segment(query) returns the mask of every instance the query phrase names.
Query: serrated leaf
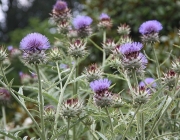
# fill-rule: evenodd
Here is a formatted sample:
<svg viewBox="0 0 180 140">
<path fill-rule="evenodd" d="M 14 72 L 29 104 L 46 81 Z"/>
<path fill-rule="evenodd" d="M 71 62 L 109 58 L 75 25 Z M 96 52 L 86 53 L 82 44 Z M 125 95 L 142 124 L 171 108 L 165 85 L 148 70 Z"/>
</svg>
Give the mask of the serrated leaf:
<svg viewBox="0 0 180 140">
<path fill-rule="evenodd" d="M 22 95 L 23 97 L 23 91 L 22 87 L 20 87 L 18 93 Z M 20 100 L 23 104 L 24 105 L 25 105 L 24 98 L 23 98 L 20 96 L 18 96 Z"/>
<path fill-rule="evenodd" d="M 34 137 L 29 140 L 35 140 L 37 138 Z"/>
<path fill-rule="evenodd" d="M 20 140 L 22 139 L 18 136 L 21 131 L 16 132 L 14 135 L 17 139 L 18 137 L 18 140 Z"/>
<path fill-rule="evenodd" d="M 12 87 L 14 81 L 14 77 L 9 83 L 9 87 Z"/>
<path fill-rule="evenodd" d="M 102 138 L 104 139 L 102 140 L 108 140 L 103 134 L 97 131 L 95 132 Z"/>
<path fill-rule="evenodd" d="M 23 91 L 22 87 L 20 87 L 18 92 L 15 93 L 18 94 L 19 98 L 23 103 L 25 106 L 25 102 L 24 99 L 27 101 L 38 104 L 38 101 L 35 100 L 31 98 L 27 97 L 23 95 Z"/>
<path fill-rule="evenodd" d="M 0 134 L 2 134 L 2 135 L 10 138 L 14 140 L 21 140 L 16 138 L 18 137 L 15 137 L 13 134 L 5 132 L 0 130 Z"/>
<path fill-rule="evenodd" d="M 24 140 L 27 140 L 28 136 L 26 136 L 22 139 Z"/>
</svg>

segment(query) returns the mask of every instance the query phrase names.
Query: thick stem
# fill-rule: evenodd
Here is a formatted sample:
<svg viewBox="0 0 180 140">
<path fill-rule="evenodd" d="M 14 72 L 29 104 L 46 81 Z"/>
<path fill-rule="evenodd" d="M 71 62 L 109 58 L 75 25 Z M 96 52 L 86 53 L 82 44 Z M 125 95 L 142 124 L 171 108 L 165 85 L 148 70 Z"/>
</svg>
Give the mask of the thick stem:
<svg viewBox="0 0 180 140">
<path fill-rule="evenodd" d="M 122 137 L 122 140 L 124 140 L 128 130 L 129 130 L 130 127 L 135 117 L 139 110 L 141 106 L 142 105 L 139 105 L 134 114 L 132 118 L 125 131 Z"/>
<path fill-rule="evenodd" d="M 73 128 L 73 140 L 77 140 L 76 137 L 76 125 L 74 125 Z"/>
<path fill-rule="evenodd" d="M 60 114 L 60 109 L 64 94 L 64 92 L 68 84 L 71 77 L 72 76 L 76 66 L 76 64 L 74 64 L 72 69 L 69 75 L 67 80 L 66 81 L 62 89 L 61 88 L 61 93 L 59 98 L 56 112 L 55 116 L 54 129 L 55 131 L 57 129 L 58 119 L 58 118 Z"/>
<path fill-rule="evenodd" d="M 44 99 L 42 93 L 42 87 L 41 80 L 40 76 L 39 69 L 38 65 L 35 65 L 36 71 L 37 71 L 38 81 L 39 89 L 38 96 L 39 100 L 38 98 L 39 102 L 39 106 L 40 116 L 41 123 L 42 135 L 42 140 L 46 140 L 45 132 L 44 117 Z"/>
<path fill-rule="evenodd" d="M 156 63 L 157 72 L 158 78 L 158 80 L 161 76 L 160 67 L 158 59 L 156 53 L 155 47 L 153 46 L 152 45 L 154 54 L 155 57 Z"/>
<path fill-rule="evenodd" d="M 68 118 L 68 122 L 67 131 L 65 138 L 65 140 L 69 140 L 69 135 L 70 123 L 70 118 Z"/>
<path fill-rule="evenodd" d="M 59 81 L 60 85 L 60 89 L 62 89 L 62 83 L 61 80 L 62 82 L 61 75 L 59 68 L 58 62 L 56 62 L 56 66 L 57 68 Z"/>
<path fill-rule="evenodd" d="M 113 140 L 114 138 L 114 133 L 113 126 L 109 112 L 106 106 L 105 109 L 105 110 L 109 120 L 111 131 L 111 136 Z"/>
<path fill-rule="evenodd" d="M 142 111 L 141 114 L 141 140 L 145 140 L 145 128 L 144 119 L 144 115 Z"/>
<path fill-rule="evenodd" d="M 104 48 L 103 50 L 103 56 L 102 67 L 104 70 L 106 57 L 106 52 Z M 103 43 L 107 42 L 106 41 L 106 31 L 103 31 Z"/>
<path fill-rule="evenodd" d="M 2 106 L 2 112 L 3 122 L 3 126 L 6 133 L 6 115 L 5 108 L 6 107 Z M 6 135 L 5 138 L 4 136 L 5 140 L 7 140 L 7 139 Z"/>
</svg>

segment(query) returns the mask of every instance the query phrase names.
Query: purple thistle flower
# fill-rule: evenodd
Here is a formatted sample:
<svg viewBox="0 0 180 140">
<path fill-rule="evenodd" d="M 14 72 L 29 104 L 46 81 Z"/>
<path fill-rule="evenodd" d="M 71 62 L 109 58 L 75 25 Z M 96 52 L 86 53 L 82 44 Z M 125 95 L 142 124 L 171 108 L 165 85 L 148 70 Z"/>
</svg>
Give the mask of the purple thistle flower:
<svg viewBox="0 0 180 140">
<path fill-rule="evenodd" d="M 56 4 L 53 6 L 53 9 L 57 11 L 62 11 L 66 9 L 67 7 L 67 3 L 65 1 L 57 0 Z"/>
<path fill-rule="evenodd" d="M 102 13 L 99 18 L 101 20 L 109 20 L 110 18 L 107 14 L 103 13 Z"/>
<path fill-rule="evenodd" d="M 111 82 L 112 81 L 110 81 L 106 78 L 104 79 L 102 79 L 96 80 L 90 83 L 90 86 L 92 90 L 96 93 L 98 93 L 109 89 Z"/>
<path fill-rule="evenodd" d="M 93 20 L 88 16 L 76 16 L 78 17 L 74 18 L 73 23 L 74 28 L 78 30 L 84 28 L 88 27 L 92 22 Z"/>
<path fill-rule="evenodd" d="M 147 87 L 145 86 L 149 85 L 153 88 L 156 88 L 157 84 L 153 81 L 155 81 L 154 78 L 146 78 L 145 80 L 140 82 L 139 85 L 139 87 Z"/>
<path fill-rule="evenodd" d="M 137 42 L 132 42 L 134 43 L 126 43 L 119 47 L 119 52 L 120 52 L 124 55 L 136 52 L 138 52 L 142 49 L 143 45 L 141 43 Z"/>
<path fill-rule="evenodd" d="M 160 29 L 161 31 L 162 29 L 163 28 L 161 23 L 159 21 L 155 20 L 151 20 L 147 21 L 142 24 L 141 25 L 139 28 L 139 32 L 144 35 L 154 33 L 159 33 Z"/>
<path fill-rule="evenodd" d="M 20 43 L 20 49 L 28 51 L 33 51 L 31 52 L 45 50 L 49 48 L 50 46 L 50 44 L 47 38 L 48 37 L 46 37 L 43 35 L 39 33 L 31 33 L 27 35 L 22 39 L 22 41 Z"/>
</svg>

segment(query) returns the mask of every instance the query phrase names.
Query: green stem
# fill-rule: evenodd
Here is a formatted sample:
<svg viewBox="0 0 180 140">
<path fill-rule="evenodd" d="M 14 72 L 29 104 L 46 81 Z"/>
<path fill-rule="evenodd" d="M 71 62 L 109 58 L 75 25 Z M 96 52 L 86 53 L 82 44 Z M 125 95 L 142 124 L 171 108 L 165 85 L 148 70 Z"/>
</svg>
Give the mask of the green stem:
<svg viewBox="0 0 180 140">
<path fill-rule="evenodd" d="M 42 93 L 42 87 L 41 80 L 40 76 L 39 69 L 38 65 L 35 65 L 36 71 L 37 71 L 38 81 L 39 89 L 38 96 L 39 100 L 38 98 L 39 102 L 39 106 L 40 116 L 41 123 L 42 135 L 42 140 L 46 140 L 45 132 L 44 117 L 44 99 Z"/>
<path fill-rule="evenodd" d="M 77 80 L 74 84 L 74 95 L 76 96 L 78 92 L 78 82 Z M 76 68 L 75 79 L 78 77 L 79 65 L 77 65 Z"/>
<path fill-rule="evenodd" d="M 2 106 L 2 112 L 3 122 L 3 126 L 6 133 L 6 117 L 5 106 Z M 7 140 L 6 135 L 5 138 L 4 136 L 5 140 Z"/>
<path fill-rule="evenodd" d="M 106 106 L 105 109 L 105 110 L 109 120 L 111 131 L 111 136 L 113 140 L 114 138 L 114 133 L 113 126 L 109 112 Z"/>
<path fill-rule="evenodd" d="M 59 98 L 56 112 L 55 116 L 54 129 L 55 131 L 57 129 L 58 119 L 58 118 L 60 114 L 60 109 L 64 94 L 66 88 L 68 84 L 71 77 L 72 76 L 76 66 L 76 64 L 74 64 L 72 69 L 69 75 L 67 80 L 66 81 L 62 89 L 61 88 L 61 93 Z"/>
<path fill-rule="evenodd" d="M 102 51 L 103 51 L 103 49 L 97 45 L 94 41 L 89 38 L 89 41 L 97 48 Z"/>
<path fill-rule="evenodd" d="M 59 68 L 58 62 L 56 60 L 56 66 L 57 68 L 59 81 L 60 85 L 60 89 L 62 89 L 62 81 L 61 74 Z"/>
<path fill-rule="evenodd" d="M 145 113 L 141 112 L 141 139 L 144 140 L 145 140 L 145 129 L 144 118 L 144 114 Z"/>
<path fill-rule="evenodd" d="M 135 87 L 138 87 L 138 82 L 137 77 L 135 69 L 133 73 L 133 74 L 135 82 Z"/>
<path fill-rule="evenodd" d="M 157 71 L 158 79 L 161 77 L 160 67 L 158 59 L 156 53 L 155 47 L 153 46 L 152 45 L 153 49 L 153 50 L 156 62 Z"/>
<path fill-rule="evenodd" d="M 73 140 L 76 140 L 76 125 L 74 125 L 73 128 Z"/>
<path fill-rule="evenodd" d="M 175 95 L 176 89 L 178 84 L 179 78 L 179 74 L 177 74 L 177 78 L 176 79 L 174 88 L 173 95 Z M 176 112 L 180 111 L 179 110 L 179 100 L 178 100 L 175 110 L 174 114 L 176 115 Z M 175 120 L 174 121 L 174 131 L 176 131 L 176 120 L 177 122 L 176 118 L 177 120 L 176 116 L 174 116 Z"/>
<path fill-rule="evenodd" d="M 103 56 L 102 67 L 104 70 L 105 65 L 106 55 L 105 49 L 103 49 Z M 107 42 L 106 41 L 106 31 L 103 31 L 103 43 Z"/>
<path fill-rule="evenodd" d="M 66 137 L 65 135 L 65 140 L 67 139 L 68 140 L 69 139 L 69 135 L 70 123 L 70 118 L 68 118 L 68 123 Z"/>
<path fill-rule="evenodd" d="M 135 117 L 139 110 L 141 106 L 142 105 L 139 105 L 134 114 L 132 118 L 125 131 L 122 137 L 122 140 L 124 140 L 128 130 L 129 130 L 130 127 Z"/>
</svg>

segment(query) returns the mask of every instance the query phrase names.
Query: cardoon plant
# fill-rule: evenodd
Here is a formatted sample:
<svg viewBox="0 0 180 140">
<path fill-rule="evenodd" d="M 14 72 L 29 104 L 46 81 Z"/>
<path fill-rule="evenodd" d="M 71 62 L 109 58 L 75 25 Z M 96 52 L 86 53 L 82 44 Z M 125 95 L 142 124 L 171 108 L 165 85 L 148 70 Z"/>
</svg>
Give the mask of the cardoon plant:
<svg viewBox="0 0 180 140">
<path fill-rule="evenodd" d="M 0 89 L 0 103 L 2 111 L 2 123 L 0 123 L 0 139 L 30 139 L 53 140 L 61 139 L 70 140 L 77 140 L 82 139 L 93 140 L 98 140 L 102 139 L 107 140 L 140 140 L 163 139 L 180 139 L 179 132 L 179 121 L 180 117 L 179 112 L 179 102 L 180 84 L 179 86 L 180 63 L 180 59 L 172 60 L 175 56 L 170 53 L 163 62 L 159 60 L 156 54 L 155 46 L 147 46 L 159 41 L 159 33 L 162 28 L 161 22 L 154 20 L 147 21 L 140 25 L 139 30 L 142 40 L 140 38 L 135 41 L 129 36 L 130 32 L 130 26 L 125 24 L 120 23 L 119 26 L 111 29 L 116 29 L 117 35 L 106 38 L 111 35 L 108 29 L 112 27 L 112 20 L 108 14 L 102 13 L 98 21 L 94 20 L 94 25 L 92 25 L 93 18 L 86 16 L 78 16 L 74 17 L 71 14 L 66 1 L 57 0 L 53 7 L 51 14 L 51 20 L 55 21 L 59 35 L 55 37 L 57 42 L 51 42 L 52 48 L 46 36 L 36 32 L 28 34 L 21 40 L 19 40 L 22 53 L 22 57 L 13 57 L 20 56 L 21 52 L 13 47 L 8 47 L 8 53 L 3 46 L 0 50 Z M 23 66 L 18 79 L 5 77 L 14 70 L 12 65 L 5 65 L 5 61 L 9 57 L 12 64 L 18 59 L 25 65 L 28 72 L 24 72 Z M 18 106 L 18 110 L 7 110 L 10 107 Z M 14 84 L 13 80 L 20 80 L 19 85 Z M 14 120 L 8 114 L 13 111 Z M 159 45 L 156 49 L 166 50 Z M 154 56 L 150 55 L 153 48 Z M 165 67 L 169 70 L 163 73 Z M 19 108 L 19 104 L 22 107 L 23 111 Z M 9 128 L 9 124 L 15 125 Z M 18 105 L 12 102 L 15 100 Z M 92 28 L 94 33 L 92 38 Z M 98 51 L 98 56 L 94 52 Z M 17 120 L 17 116 L 22 116 Z M 30 123 L 25 123 L 28 119 Z"/>
</svg>

